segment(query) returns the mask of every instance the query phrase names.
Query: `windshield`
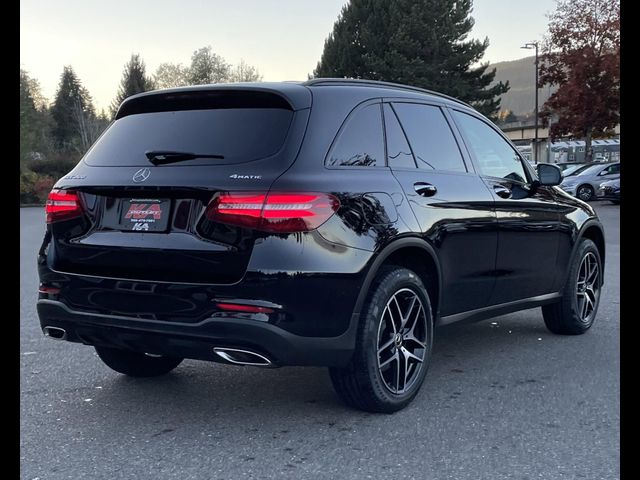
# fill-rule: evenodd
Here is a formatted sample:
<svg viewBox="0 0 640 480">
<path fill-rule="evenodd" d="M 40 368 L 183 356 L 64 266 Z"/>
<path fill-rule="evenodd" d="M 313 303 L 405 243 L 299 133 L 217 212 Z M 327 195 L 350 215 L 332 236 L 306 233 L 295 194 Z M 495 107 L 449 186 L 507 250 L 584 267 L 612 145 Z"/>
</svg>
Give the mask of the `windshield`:
<svg viewBox="0 0 640 480">
<path fill-rule="evenodd" d="M 598 173 L 599 173 L 599 171 L 603 169 L 603 165 L 586 165 L 581 169 L 575 172 L 573 175 L 579 176 L 588 175 L 594 175 Z"/>
<path fill-rule="evenodd" d="M 85 156 L 85 162 L 90 165 L 99 166 L 147 166 L 151 164 L 144 152 L 153 151 L 186 152 L 215 155 L 224 159 L 215 158 L 184 161 L 179 165 L 214 165 L 240 163 L 268 157 L 277 153 L 283 145 L 293 116 L 293 111 L 282 108 L 220 108 L 218 109 L 171 111 L 133 114 L 117 119 L 98 140 Z"/>
<path fill-rule="evenodd" d="M 570 175 L 574 175 L 575 173 L 585 169 L 591 165 L 578 164 L 576 165 L 571 165 L 567 166 L 563 172 L 563 174 L 565 177 Z"/>
</svg>

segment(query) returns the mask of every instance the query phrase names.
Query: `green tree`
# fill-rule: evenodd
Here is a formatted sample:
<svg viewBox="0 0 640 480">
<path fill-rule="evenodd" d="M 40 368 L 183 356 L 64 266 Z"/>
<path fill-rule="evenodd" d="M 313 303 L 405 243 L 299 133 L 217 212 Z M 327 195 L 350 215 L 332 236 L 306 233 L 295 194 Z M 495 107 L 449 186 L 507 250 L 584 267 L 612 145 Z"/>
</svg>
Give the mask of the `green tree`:
<svg viewBox="0 0 640 480">
<path fill-rule="evenodd" d="M 25 70 L 20 69 L 20 165 L 22 169 L 26 160 L 33 156 L 36 157 L 48 153 L 51 148 L 51 141 L 50 137 L 51 123 L 46 100 L 42 95 L 38 81 L 30 76 Z"/>
<path fill-rule="evenodd" d="M 115 99 L 112 103 L 110 109 L 112 117 L 116 114 L 121 103 L 130 96 L 153 89 L 153 83 L 151 79 L 146 76 L 146 69 L 145 64 L 139 54 L 132 54 L 130 59 L 125 65 L 119 89 Z"/>
<path fill-rule="evenodd" d="M 184 66 L 181 64 L 177 64 L 165 62 L 159 65 L 152 78 L 155 88 L 161 89 L 185 86 L 189 85 L 189 68 Z"/>
<path fill-rule="evenodd" d="M 194 51 L 191 60 L 191 64 L 189 69 L 188 82 L 191 85 L 199 85 L 219 83 L 223 83 L 229 81 L 230 77 L 230 66 L 223 57 L 213 52 L 211 46 L 207 46 Z"/>
<path fill-rule="evenodd" d="M 52 130 L 53 138 L 57 147 L 64 150 L 86 150 L 90 144 L 88 144 L 90 135 L 87 134 L 88 126 L 95 117 L 95 113 L 91 97 L 86 89 L 82 85 L 71 66 L 65 66 L 61 78 L 51 111 L 52 117 L 55 123 Z"/>
<path fill-rule="evenodd" d="M 262 76 L 256 67 L 248 64 L 243 59 L 233 67 L 222 57 L 212 52 L 211 46 L 198 49 L 194 52 L 190 66 L 186 68 L 183 64 L 166 62 L 159 65 L 152 77 L 154 87 L 159 89 L 170 88 L 192 85 L 228 82 L 251 82 L 262 81 Z"/>
<path fill-rule="evenodd" d="M 21 167 L 30 154 L 37 150 L 37 143 L 39 135 L 41 120 L 34 97 L 33 86 L 32 80 L 24 69 L 20 69 L 20 159 Z"/>
<path fill-rule="evenodd" d="M 586 161 L 592 160 L 592 137 L 597 136 L 609 136 L 620 120 L 620 0 L 560 0 L 557 9 L 550 17 L 549 31 L 543 46 L 542 65 L 540 69 L 540 86 L 547 84 L 559 87 L 544 105 L 541 114 L 543 125 L 550 125 L 550 133 L 553 138 L 568 135 L 585 138 L 586 148 Z M 551 117 L 557 118 L 552 124 Z"/>
<path fill-rule="evenodd" d="M 493 116 L 498 112 L 500 105 L 500 96 L 508 91 L 509 84 L 500 82 L 491 86 L 495 76 L 495 69 L 487 71 L 488 63 L 478 65 L 489 43 L 488 38 L 481 41 L 467 38 L 474 24 L 471 14 L 473 0 L 351 0 L 342 9 L 341 13 L 325 43 L 322 57 L 313 73 L 315 77 L 342 77 L 382 80 L 412 85 L 433 90 L 450 95 L 470 103 L 484 114 Z"/>
</svg>

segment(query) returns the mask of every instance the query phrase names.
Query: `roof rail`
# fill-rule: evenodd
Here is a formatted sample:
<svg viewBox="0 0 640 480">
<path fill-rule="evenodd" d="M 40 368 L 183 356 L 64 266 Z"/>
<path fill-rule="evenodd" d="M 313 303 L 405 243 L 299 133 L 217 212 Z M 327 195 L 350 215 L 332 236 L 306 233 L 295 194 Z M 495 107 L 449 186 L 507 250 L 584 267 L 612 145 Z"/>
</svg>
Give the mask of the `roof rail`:
<svg viewBox="0 0 640 480">
<path fill-rule="evenodd" d="M 450 96 L 430 90 L 412 86 L 389 82 L 364 79 L 340 78 L 314 78 L 300 84 L 305 86 L 324 85 L 345 85 L 366 86 L 388 88 L 392 88 L 400 90 L 410 91 L 432 95 L 444 98 L 457 103 L 473 108 L 467 103 Z"/>
</svg>

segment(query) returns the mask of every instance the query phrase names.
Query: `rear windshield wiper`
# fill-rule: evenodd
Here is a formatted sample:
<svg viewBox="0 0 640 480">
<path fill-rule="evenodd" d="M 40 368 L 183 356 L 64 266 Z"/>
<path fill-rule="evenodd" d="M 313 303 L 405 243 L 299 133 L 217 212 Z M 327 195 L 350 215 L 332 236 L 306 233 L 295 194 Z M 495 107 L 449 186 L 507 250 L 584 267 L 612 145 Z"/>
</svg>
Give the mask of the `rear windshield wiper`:
<svg viewBox="0 0 640 480">
<path fill-rule="evenodd" d="M 214 154 L 201 154 L 189 152 L 171 151 L 147 151 L 145 154 L 149 161 L 155 165 L 160 165 L 174 163 L 191 160 L 204 158 L 217 159 L 224 159 L 224 155 Z"/>
</svg>

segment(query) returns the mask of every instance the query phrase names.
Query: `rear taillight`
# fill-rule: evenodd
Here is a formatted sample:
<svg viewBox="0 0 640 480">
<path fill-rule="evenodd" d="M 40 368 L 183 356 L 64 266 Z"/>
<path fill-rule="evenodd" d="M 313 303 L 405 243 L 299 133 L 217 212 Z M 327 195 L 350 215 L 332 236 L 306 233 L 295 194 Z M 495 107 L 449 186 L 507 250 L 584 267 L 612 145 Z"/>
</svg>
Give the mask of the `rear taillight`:
<svg viewBox="0 0 640 480">
<path fill-rule="evenodd" d="M 55 189 L 50 192 L 45 206 L 46 218 L 46 223 L 52 223 L 77 217 L 82 215 L 83 211 L 78 194 L 76 192 L 68 190 L 59 190 Z"/>
<path fill-rule="evenodd" d="M 292 193 L 278 192 L 262 193 L 226 192 L 218 195 L 212 200 L 207 209 L 206 216 L 210 220 L 222 223 L 240 226 L 269 232 L 286 233 L 300 232 L 313 230 L 325 222 L 337 211 L 340 206 L 339 200 L 333 195 L 324 193 Z"/>
</svg>

